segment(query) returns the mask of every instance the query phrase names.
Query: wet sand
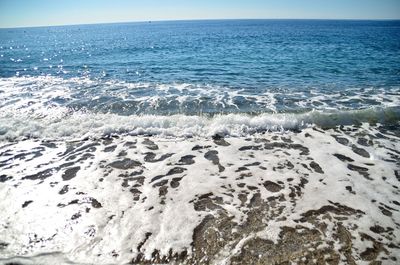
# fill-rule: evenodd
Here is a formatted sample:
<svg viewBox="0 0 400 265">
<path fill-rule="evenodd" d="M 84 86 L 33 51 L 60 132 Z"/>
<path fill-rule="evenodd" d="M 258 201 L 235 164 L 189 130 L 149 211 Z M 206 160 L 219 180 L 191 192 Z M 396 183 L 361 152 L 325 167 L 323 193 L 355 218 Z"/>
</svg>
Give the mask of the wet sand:
<svg viewBox="0 0 400 265">
<path fill-rule="evenodd" d="M 41 264 L 151 264 L 156 263 L 201 264 L 326 264 L 397 264 L 400 259 L 400 134 L 397 128 L 364 125 L 329 129 L 308 128 L 301 131 L 271 132 L 243 137 L 179 138 L 122 135 L 76 141 L 48 141 L 31 139 L 15 142 L 1 142 L 0 152 L 0 263 Z"/>
</svg>

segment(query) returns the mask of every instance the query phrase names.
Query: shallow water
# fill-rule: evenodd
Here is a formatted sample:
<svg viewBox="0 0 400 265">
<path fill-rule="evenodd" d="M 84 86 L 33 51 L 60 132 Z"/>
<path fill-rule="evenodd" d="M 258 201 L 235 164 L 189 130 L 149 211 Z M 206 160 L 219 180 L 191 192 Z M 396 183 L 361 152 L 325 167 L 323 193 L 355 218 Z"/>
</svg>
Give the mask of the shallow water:
<svg viewBox="0 0 400 265">
<path fill-rule="evenodd" d="M 173 138 L 128 136 L 79 141 L 48 141 L 28 140 L 10 143 L 1 147 L 0 206 L 1 263 L 18 262 L 25 264 L 125 264 L 131 262 L 145 262 L 187 264 L 247 264 L 257 262 L 272 264 L 278 260 L 284 261 L 344 264 L 352 263 L 365 264 L 374 260 L 394 265 L 400 257 L 398 250 L 400 233 L 399 212 L 400 132 L 396 129 L 365 126 L 359 127 L 345 127 L 326 130 L 308 128 L 298 132 L 272 132 L 251 137 L 209 138 Z"/>
</svg>

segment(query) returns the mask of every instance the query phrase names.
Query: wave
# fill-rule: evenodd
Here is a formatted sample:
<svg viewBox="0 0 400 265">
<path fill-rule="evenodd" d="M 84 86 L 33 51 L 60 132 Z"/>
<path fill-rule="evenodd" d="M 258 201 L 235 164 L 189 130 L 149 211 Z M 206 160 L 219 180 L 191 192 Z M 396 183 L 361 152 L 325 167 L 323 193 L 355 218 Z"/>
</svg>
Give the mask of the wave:
<svg viewBox="0 0 400 265">
<path fill-rule="evenodd" d="M 205 137 L 216 134 L 235 136 L 240 136 L 269 131 L 299 130 L 311 126 L 331 127 L 339 125 L 349 125 L 363 123 L 395 123 L 399 121 L 400 95 L 398 87 L 377 88 L 331 89 L 303 89 L 299 88 L 287 89 L 274 88 L 244 89 L 237 89 L 208 84 L 173 83 L 169 84 L 145 83 L 131 83 L 119 80 L 98 80 L 85 77 L 65 78 L 48 76 L 24 77 L 0 78 L 0 140 L 15 140 L 27 138 L 52 139 L 71 139 L 118 134 L 147 135 L 156 135 L 180 137 Z"/>
<path fill-rule="evenodd" d="M 37 111 L 45 110 L 49 107 L 64 107 L 76 110 L 129 116 L 134 115 L 171 115 L 176 114 L 193 115 L 227 113 L 263 113 L 304 112 L 312 110 L 324 111 L 329 110 L 343 110 L 364 109 L 372 107 L 393 107 L 400 106 L 400 87 L 367 87 L 355 88 L 335 86 L 319 87 L 273 87 L 239 88 L 222 86 L 215 84 L 183 83 L 154 83 L 128 82 L 121 80 L 112 80 L 92 79 L 85 77 L 64 78 L 49 76 L 41 76 L 39 77 L 24 77 L 0 78 L 0 111 L 17 110 L 23 109 Z"/>
<path fill-rule="evenodd" d="M 118 134 L 141 135 L 155 135 L 179 137 L 207 137 L 217 134 L 228 136 L 242 136 L 271 131 L 300 130 L 307 127 L 316 126 L 327 128 L 342 125 L 354 125 L 364 123 L 397 124 L 400 120 L 400 107 L 389 107 L 385 108 L 373 108 L 361 110 L 343 111 L 313 111 L 305 113 L 286 113 L 274 114 L 266 113 L 257 115 L 239 114 L 216 115 L 211 117 L 204 116 L 174 115 L 169 116 L 151 115 L 138 115 L 126 116 L 114 114 L 88 113 L 76 111 L 72 112 L 62 108 L 47 109 L 47 115 L 43 116 L 38 115 L 34 116 L 30 113 L 20 112 L 0 116 L 0 140 L 17 140 L 27 138 L 52 139 L 72 139 L 92 137 L 100 137 Z"/>
</svg>

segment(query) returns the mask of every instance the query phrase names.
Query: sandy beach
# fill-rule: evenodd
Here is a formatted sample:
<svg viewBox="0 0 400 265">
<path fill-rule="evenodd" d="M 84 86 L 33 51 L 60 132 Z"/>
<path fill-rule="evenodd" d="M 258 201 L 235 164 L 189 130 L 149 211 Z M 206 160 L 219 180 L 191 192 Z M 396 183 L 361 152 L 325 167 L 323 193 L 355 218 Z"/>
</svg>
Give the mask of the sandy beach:
<svg viewBox="0 0 400 265">
<path fill-rule="evenodd" d="M 299 131 L 272 132 L 244 137 L 215 137 L 172 138 L 156 136 L 135 136 L 123 135 L 77 141 L 47 141 L 31 139 L 1 144 L 0 200 L 2 201 L 0 223 L 1 264 L 55 264 L 157 264 L 161 263 L 180 264 L 304 264 L 396 264 L 400 258 L 400 214 L 399 187 L 400 135 L 398 129 L 364 124 L 360 126 L 340 126 L 332 129 L 310 128 Z"/>
</svg>

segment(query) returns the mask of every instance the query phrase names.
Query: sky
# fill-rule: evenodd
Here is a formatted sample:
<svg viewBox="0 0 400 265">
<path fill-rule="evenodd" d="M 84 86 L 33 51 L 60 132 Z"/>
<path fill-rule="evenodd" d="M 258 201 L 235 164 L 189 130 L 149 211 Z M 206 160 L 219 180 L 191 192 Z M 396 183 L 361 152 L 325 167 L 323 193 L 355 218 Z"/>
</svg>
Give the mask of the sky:
<svg viewBox="0 0 400 265">
<path fill-rule="evenodd" d="M 0 0 L 0 28 L 23 27 L 57 25 L 84 24 L 141 21 L 201 19 L 228 19 L 245 18 L 274 19 L 278 18 L 299 19 L 400 19 L 400 0 Z"/>
</svg>

